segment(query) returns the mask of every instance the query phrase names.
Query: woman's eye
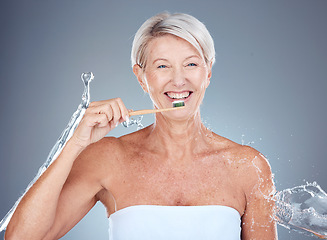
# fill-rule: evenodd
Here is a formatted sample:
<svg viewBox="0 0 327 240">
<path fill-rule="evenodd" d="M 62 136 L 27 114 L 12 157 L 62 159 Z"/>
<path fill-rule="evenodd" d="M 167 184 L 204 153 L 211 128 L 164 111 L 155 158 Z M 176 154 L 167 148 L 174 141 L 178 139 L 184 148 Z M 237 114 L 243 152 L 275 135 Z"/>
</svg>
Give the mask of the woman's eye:
<svg viewBox="0 0 327 240">
<path fill-rule="evenodd" d="M 194 63 L 190 63 L 186 66 L 196 66 L 198 65 Z"/>
<path fill-rule="evenodd" d="M 158 66 L 158 68 L 167 68 L 167 66 L 165 65 L 162 65 Z"/>
</svg>

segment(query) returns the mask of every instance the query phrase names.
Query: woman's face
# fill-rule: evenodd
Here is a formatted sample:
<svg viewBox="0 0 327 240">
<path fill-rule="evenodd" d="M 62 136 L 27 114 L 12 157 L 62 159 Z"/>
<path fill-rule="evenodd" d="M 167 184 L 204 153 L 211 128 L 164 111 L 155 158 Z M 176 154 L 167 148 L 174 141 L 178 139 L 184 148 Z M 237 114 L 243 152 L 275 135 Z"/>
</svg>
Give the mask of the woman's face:
<svg viewBox="0 0 327 240">
<path fill-rule="evenodd" d="M 144 90 L 148 92 L 155 106 L 160 109 L 172 107 L 172 102 L 179 100 L 183 100 L 186 106 L 183 110 L 173 111 L 168 114 L 177 117 L 181 117 L 187 115 L 192 115 L 197 112 L 205 93 L 205 89 L 208 87 L 211 75 L 211 66 L 208 66 L 197 50 L 188 42 L 178 37 L 168 34 L 163 36 L 155 38 L 149 42 L 146 52 L 147 55 L 146 66 L 143 72 L 139 68 L 138 78 Z"/>
</svg>

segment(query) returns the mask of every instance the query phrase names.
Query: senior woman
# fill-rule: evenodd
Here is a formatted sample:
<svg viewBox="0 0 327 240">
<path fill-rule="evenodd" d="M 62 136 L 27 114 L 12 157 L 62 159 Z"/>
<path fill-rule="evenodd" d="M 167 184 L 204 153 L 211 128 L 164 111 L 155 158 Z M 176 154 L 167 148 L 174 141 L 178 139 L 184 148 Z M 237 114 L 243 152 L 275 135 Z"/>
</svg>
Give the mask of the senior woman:
<svg viewBox="0 0 327 240">
<path fill-rule="evenodd" d="M 215 55 L 213 41 L 205 26 L 195 18 L 186 14 L 175 14 L 161 13 L 147 20 L 135 35 L 132 51 L 132 62 L 133 70 L 143 90 L 149 94 L 155 108 L 159 109 L 171 107 L 174 100 L 181 99 L 185 101 L 185 108 L 156 114 L 154 124 L 136 132 L 118 138 L 105 136 L 120 123 L 128 119 L 129 111 L 120 98 L 91 103 L 78 127 L 60 155 L 25 195 L 15 212 L 7 228 L 6 239 L 57 239 L 64 235 L 100 200 L 108 210 L 110 239 L 116 240 L 121 239 L 212 239 L 231 240 L 276 239 L 276 225 L 272 218 L 274 202 L 269 199 L 275 190 L 269 164 L 261 154 L 252 148 L 240 145 L 216 134 L 205 127 L 201 121 L 200 106 L 211 78 Z"/>
</svg>

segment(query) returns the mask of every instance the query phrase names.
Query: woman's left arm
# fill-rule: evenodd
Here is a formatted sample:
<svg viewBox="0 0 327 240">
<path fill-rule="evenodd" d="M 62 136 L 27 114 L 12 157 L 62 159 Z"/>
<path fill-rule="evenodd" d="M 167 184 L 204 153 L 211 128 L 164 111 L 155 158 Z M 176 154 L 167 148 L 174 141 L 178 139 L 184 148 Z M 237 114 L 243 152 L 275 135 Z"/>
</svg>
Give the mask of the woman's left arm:
<svg viewBox="0 0 327 240">
<path fill-rule="evenodd" d="M 248 149 L 247 159 L 250 160 L 246 173 L 246 183 L 244 190 L 246 198 L 246 206 L 244 214 L 242 218 L 242 240 L 278 240 L 276 223 L 273 217 L 275 204 L 273 198 L 275 192 L 275 188 L 270 166 L 268 162 L 262 154 L 251 148 L 252 149 Z"/>
</svg>

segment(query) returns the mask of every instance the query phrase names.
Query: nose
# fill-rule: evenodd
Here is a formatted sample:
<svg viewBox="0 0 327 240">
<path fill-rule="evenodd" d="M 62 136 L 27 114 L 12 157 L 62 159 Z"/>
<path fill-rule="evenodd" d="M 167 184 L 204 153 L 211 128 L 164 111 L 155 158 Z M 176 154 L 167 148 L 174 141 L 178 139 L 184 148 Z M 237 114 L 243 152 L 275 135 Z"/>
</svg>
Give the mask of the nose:
<svg viewBox="0 0 327 240">
<path fill-rule="evenodd" d="M 172 72 L 171 80 L 174 86 L 179 87 L 184 86 L 186 82 L 186 77 L 184 71 L 184 69 L 180 68 L 174 68 Z"/>
</svg>

